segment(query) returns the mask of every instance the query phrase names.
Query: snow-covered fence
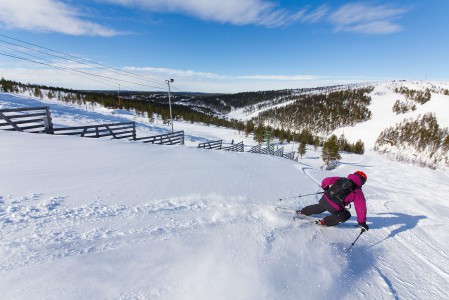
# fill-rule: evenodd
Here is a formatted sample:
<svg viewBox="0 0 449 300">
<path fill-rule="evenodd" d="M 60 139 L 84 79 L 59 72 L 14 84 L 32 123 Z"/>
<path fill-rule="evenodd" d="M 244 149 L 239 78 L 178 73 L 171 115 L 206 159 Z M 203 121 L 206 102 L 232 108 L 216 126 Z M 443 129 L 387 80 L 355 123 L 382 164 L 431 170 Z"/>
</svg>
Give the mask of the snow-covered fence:
<svg viewBox="0 0 449 300">
<path fill-rule="evenodd" d="M 53 126 L 48 106 L 43 107 L 24 108 L 10 109 L 4 109 L 0 110 L 0 129 L 8 130 L 13 131 L 20 131 L 34 133 L 51 133 Z"/>
<path fill-rule="evenodd" d="M 243 141 L 236 144 L 232 144 L 231 146 L 223 147 L 223 140 L 218 140 L 216 141 L 206 142 L 198 144 L 198 148 L 208 149 L 221 150 L 239 152 L 244 152 L 244 146 Z"/>
<path fill-rule="evenodd" d="M 283 150 L 284 148 L 282 147 L 278 149 L 274 152 L 274 154 L 272 155 L 283 157 Z"/>
<path fill-rule="evenodd" d="M 262 146 L 261 145 L 257 145 L 253 147 L 247 152 L 253 153 L 269 155 L 277 156 L 282 157 L 289 159 L 294 160 L 294 158 L 295 152 L 288 153 L 284 154 L 283 151 L 283 147 L 280 148 L 275 151 L 274 149 L 274 145 L 269 145 L 268 147 L 262 148 Z"/>
<path fill-rule="evenodd" d="M 273 155 L 283 157 L 289 159 L 294 160 L 295 156 L 295 152 L 294 151 L 289 153 L 284 153 L 284 147 L 281 147 L 275 151 Z"/>
<path fill-rule="evenodd" d="M 274 145 L 269 145 L 268 147 L 262 148 L 261 148 L 259 153 L 262 154 L 275 155 L 274 149 Z"/>
<path fill-rule="evenodd" d="M 281 156 L 287 159 L 294 160 L 295 160 L 295 152 L 289 152 L 291 153 L 286 153 Z"/>
<path fill-rule="evenodd" d="M 184 131 L 176 131 L 178 132 L 173 132 L 171 133 L 153 136 L 136 138 L 133 140 L 137 141 L 141 141 L 144 143 L 149 143 L 163 145 L 172 145 L 179 144 L 183 145 L 184 143 Z"/>
<path fill-rule="evenodd" d="M 252 153 L 256 153 L 260 154 L 261 146 L 262 145 L 255 145 L 257 146 L 253 146 L 248 152 Z"/>
<path fill-rule="evenodd" d="M 238 152 L 244 152 L 244 146 L 243 141 L 238 143 L 227 147 L 223 147 L 222 150 Z"/>
<path fill-rule="evenodd" d="M 127 138 L 132 140 L 136 140 L 136 135 L 135 122 L 125 122 L 121 123 L 116 123 L 95 125 L 71 127 L 53 128 L 52 133 L 59 135 L 78 135 L 82 137 L 97 138 L 110 136 L 115 139 L 120 139 Z"/>
<path fill-rule="evenodd" d="M 135 123 L 131 122 L 107 124 L 84 126 L 70 127 L 54 128 L 49 108 L 50 107 L 47 106 L 43 107 L 20 108 L 12 109 L 4 109 L 0 110 L 0 129 L 19 131 L 23 131 L 33 133 L 43 133 L 61 135 L 78 135 L 84 137 L 89 137 L 96 138 L 110 136 L 116 139 L 126 138 L 135 139 L 136 137 Z"/>
<path fill-rule="evenodd" d="M 216 140 L 218 141 L 214 141 L 201 143 L 198 145 L 198 148 L 209 149 L 221 150 L 222 148 L 222 140 Z"/>
</svg>

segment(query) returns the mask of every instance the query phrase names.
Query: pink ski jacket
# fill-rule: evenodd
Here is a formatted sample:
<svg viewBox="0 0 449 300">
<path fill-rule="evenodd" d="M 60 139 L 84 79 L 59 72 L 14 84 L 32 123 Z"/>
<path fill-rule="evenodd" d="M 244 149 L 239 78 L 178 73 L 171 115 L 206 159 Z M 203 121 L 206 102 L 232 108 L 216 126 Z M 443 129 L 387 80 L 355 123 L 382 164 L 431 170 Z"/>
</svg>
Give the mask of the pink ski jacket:
<svg viewBox="0 0 449 300">
<path fill-rule="evenodd" d="M 357 221 L 360 223 L 366 223 L 366 215 L 367 211 L 365 198 L 361 188 L 362 184 L 362 180 L 358 175 L 354 174 L 350 174 L 346 177 L 356 184 L 358 188 L 357 188 L 347 196 L 344 200 L 346 206 L 353 202 L 354 204 L 357 216 Z M 321 188 L 325 189 L 336 182 L 336 181 L 342 177 L 327 177 L 322 181 Z M 338 210 L 342 209 L 338 205 L 333 202 L 324 194 L 324 196 L 331 206 Z"/>
</svg>

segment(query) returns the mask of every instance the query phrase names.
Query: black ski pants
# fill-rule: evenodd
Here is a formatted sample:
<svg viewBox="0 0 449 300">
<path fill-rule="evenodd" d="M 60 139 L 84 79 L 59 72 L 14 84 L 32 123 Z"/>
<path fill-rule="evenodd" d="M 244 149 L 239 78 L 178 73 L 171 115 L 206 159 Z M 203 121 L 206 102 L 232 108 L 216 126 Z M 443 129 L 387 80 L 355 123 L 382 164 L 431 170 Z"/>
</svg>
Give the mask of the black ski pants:
<svg viewBox="0 0 449 300">
<path fill-rule="evenodd" d="M 351 216 L 350 212 L 346 209 L 337 210 L 332 206 L 328 203 L 327 199 L 323 196 L 320 200 L 318 204 L 311 205 L 304 207 L 301 211 L 301 213 L 308 216 L 314 214 L 319 214 L 325 212 L 323 211 L 327 211 L 332 214 L 323 218 L 324 223 L 323 224 L 327 226 L 334 226 L 340 223 L 346 222 Z"/>
</svg>

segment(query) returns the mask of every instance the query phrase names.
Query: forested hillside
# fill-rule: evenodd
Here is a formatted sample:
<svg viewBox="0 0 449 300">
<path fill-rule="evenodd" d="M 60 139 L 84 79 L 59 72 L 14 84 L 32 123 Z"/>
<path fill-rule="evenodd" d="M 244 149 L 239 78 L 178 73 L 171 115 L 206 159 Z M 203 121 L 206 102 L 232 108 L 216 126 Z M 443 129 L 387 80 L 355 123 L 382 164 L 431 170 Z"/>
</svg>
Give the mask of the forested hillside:
<svg viewBox="0 0 449 300">
<path fill-rule="evenodd" d="M 317 134 L 329 134 L 337 128 L 363 122 L 371 118 L 371 113 L 368 107 L 372 98 L 368 95 L 373 89 L 373 87 L 366 88 L 350 89 L 319 94 L 309 95 L 300 95 L 298 99 L 294 102 L 285 106 L 269 109 L 261 113 L 258 118 L 253 118 L 256 122 L 259 118 L 264 122 L 276 127 L 301 129 L 306 128 Z"/>
<path fill-rule="evenodd" d="M 374 150 L 387 155 L 399 161 L 406 161 L 416 163 L 425 166 L 434 168 L 438 166 L 449 166 L 449 132 L 448 128 L 441 128 L 434 114 L 428 113 L 415 119 L 406 119 L 395 126 L 385 129 L 380 135 L 376 142 Z"/>
</svg>

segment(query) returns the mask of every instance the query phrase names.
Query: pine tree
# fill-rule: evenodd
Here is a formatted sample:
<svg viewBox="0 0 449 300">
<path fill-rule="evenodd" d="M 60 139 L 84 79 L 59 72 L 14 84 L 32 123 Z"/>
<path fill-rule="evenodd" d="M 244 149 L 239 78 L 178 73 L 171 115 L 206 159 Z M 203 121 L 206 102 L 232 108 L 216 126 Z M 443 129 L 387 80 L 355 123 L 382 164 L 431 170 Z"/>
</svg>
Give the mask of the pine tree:
<svg viewBox="0 0 449 300">
<path fill-rule="evenodd" d="M 338 148 L 338 139 L 336 135 L 332 135 L 323 145 L 322 156 L 323 161 L 327 164 L 331 161 L 337 160 L 341 159 Z"/>
<path fill-rule="evenodd" d="M 301 141 L 299 145 L 298 152 L 302 160 L 303 155 L 306 153 L 306 143 L 305 139 L 301 139 Z"/>
<path fill-rule="evenodd" d="M 358 154 L 364 154 L 364 143 L 359 139 L 355 144 L 353 147 L 353 148 L 352 152 Z"/>
<path fill-rule="evenodd" d="M 245 129 L 245 137 L 248 137 L 249 134 L 254 131 L 255 126 L 253 121 L 251 120 L 247 121 L 246 123 L 244 131 Z"/>
<path fill-rule="evenodd" d="M 263 144 L 265 139 L 265 129 L 263 125 L 264 124 L 260 124 L 255 128 L 254 135 L 254 140 L 259 144 Z"/>
</svg>

